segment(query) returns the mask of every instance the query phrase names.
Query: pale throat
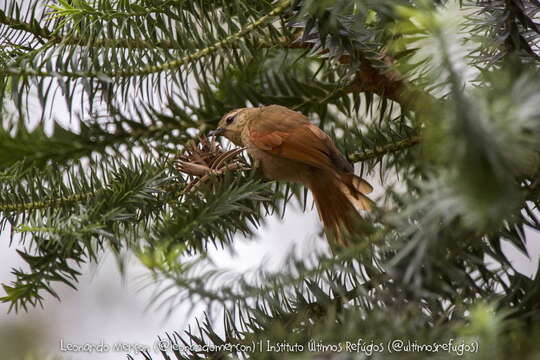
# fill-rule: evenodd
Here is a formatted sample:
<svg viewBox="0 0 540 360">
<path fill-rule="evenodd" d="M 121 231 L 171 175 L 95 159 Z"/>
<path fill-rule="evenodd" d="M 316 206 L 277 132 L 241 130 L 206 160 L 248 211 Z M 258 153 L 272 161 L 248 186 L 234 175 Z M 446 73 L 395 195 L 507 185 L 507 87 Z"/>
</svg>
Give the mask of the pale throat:
<svg viewBox="0 0 540 360">
<path fill-rule="evenodd" d="M 229 130 L 225 135 L 226 138 L 228 139 L 233 143 L 238 146 L 244 146 L 243 143 L 242 139 L 241 132 L 236 130 Z"/>
</svg>

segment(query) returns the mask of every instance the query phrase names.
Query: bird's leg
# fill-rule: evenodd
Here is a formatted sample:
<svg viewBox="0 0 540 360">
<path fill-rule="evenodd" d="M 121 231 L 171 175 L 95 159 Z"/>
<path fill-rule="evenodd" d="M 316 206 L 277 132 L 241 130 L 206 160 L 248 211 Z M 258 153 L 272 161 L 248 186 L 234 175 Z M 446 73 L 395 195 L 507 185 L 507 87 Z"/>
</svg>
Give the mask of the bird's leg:
<svg viewBox="0 0 540 360">
<path fill-rule="evenodd" d="M 257 175 L 258 176 L 262 178 L 267 178 L 267 177 L 264 172 L 263 168 L 263 164 L 261 160 L 260 159 L 256 159 L 252 157 L 251 156 L 252 162 L 252 169 Z"/>
</svg>

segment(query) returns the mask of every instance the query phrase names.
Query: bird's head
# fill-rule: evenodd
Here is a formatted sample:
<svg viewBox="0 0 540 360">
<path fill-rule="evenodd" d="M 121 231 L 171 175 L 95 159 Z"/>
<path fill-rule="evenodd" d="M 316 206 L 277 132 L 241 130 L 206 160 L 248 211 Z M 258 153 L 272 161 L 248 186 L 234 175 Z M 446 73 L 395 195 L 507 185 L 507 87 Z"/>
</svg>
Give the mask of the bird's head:
<svg viewBox="0 0 540 360">
<path fill-rule="evenodd" d="M 247 124 L 250 117 L 251 112 L 257 109 L 253 108 L 239 108 L 231 111 L 222 117 L 218 124 L 218 128 L 214 130 L 209 133 L 210 136 L 217 136 L 222 135 L 231 141 L 236 145 L 240 146 L 244 146 L 241 136 L 244 128 Z"/>
</svg>

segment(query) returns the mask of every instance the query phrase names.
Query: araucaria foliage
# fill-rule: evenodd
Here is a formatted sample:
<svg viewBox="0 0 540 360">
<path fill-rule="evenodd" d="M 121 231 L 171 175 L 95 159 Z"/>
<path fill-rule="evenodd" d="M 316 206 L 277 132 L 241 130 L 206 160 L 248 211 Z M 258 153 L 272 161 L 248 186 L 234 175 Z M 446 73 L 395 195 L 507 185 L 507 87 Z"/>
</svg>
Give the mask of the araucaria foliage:
<svg viewBox="0 0 540 360">
<path fill-rule="evenodd" d="M 527 255 L 526 230 L 540 230 L 537 208 L 540 204 L 540 48 L 540 3 L 536 0 L 421 1 L 417 0 L 57 0 L 35 1 L 3 0 L 0 11 L 0 227 L 12 230 L 12 243 L 28 267 L 13 270 L 13 281 L 4 285 L 2 299 L 15 311 L 31 311 L 62 282 L 76 289 L 82 263 L 99 262 L 105 252 L 135 254 L 158 285 L 155 301 L 173 309 L 183 303 L 207 304 L 209 314 L 194 328 L 168 335 L 171 343 L 200 346 L 183 351 L 138 354 L 141 359 L 309 358 L 318 359 L 366 357 L 370 342 L 385 347 L 371 358 L 428 358 L 535 359 L 539 357 L 540 273 L 524 275 L 516 271 L 506 249 L 513 247 Z M 339 149 L 367 176 L 380 178 L 383 189 L 367 226 L 350 239 L 351 246 L 291 260 L 278 272 L 261 271 L 256 274 L 225 274 L 204 261 L 208 249 L 230 247 L 238 234 L 252 236 L 269 213 L 281 215 L 292 201 L 311 206 L 302 187 L 268 181 L 256 170 L 237 169 L 208 176 L 197 185 L 174 165 L 180 155 L 214 127 L 222 115 L 238 107 L 280 104 L 303 113 L 333 137 Z M 425 344 L 477 345 L 461 356 L 454 346 L 447 351 L 390 352 L 386 345 L 397 339 Z M 304 352 L 249 352 L 249 345 L 262 344 L 304 345 Z M 360 338 L 365 340 L 359 354 L 345 344 L 357 344 Z M 342 345 L 342 352 L 321 345 Z"/>
</svg>

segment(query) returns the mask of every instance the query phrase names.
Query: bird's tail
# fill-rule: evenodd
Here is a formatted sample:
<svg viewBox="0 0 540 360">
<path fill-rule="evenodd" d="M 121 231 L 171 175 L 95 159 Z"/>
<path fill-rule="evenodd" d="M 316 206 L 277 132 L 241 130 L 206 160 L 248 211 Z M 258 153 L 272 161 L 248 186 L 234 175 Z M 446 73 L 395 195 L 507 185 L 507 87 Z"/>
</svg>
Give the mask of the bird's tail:
<svg viewBox="0 0 540 360">
<path fill-rule="evenodd" d="M 371 210 L 373 202 L 364 194 L 372 191 L 372 187 L 364 180 L 352 174 L 334 174 L 326 172 L 310 178 L 309 187 L 313 194 L 320 218 L 324 224 L 326 233 L 341 245 L 346 246 L 347 244 L 344 235 L 344 231 L 352 233 L 359 218 L 358 210 Z"/>
</svg>

